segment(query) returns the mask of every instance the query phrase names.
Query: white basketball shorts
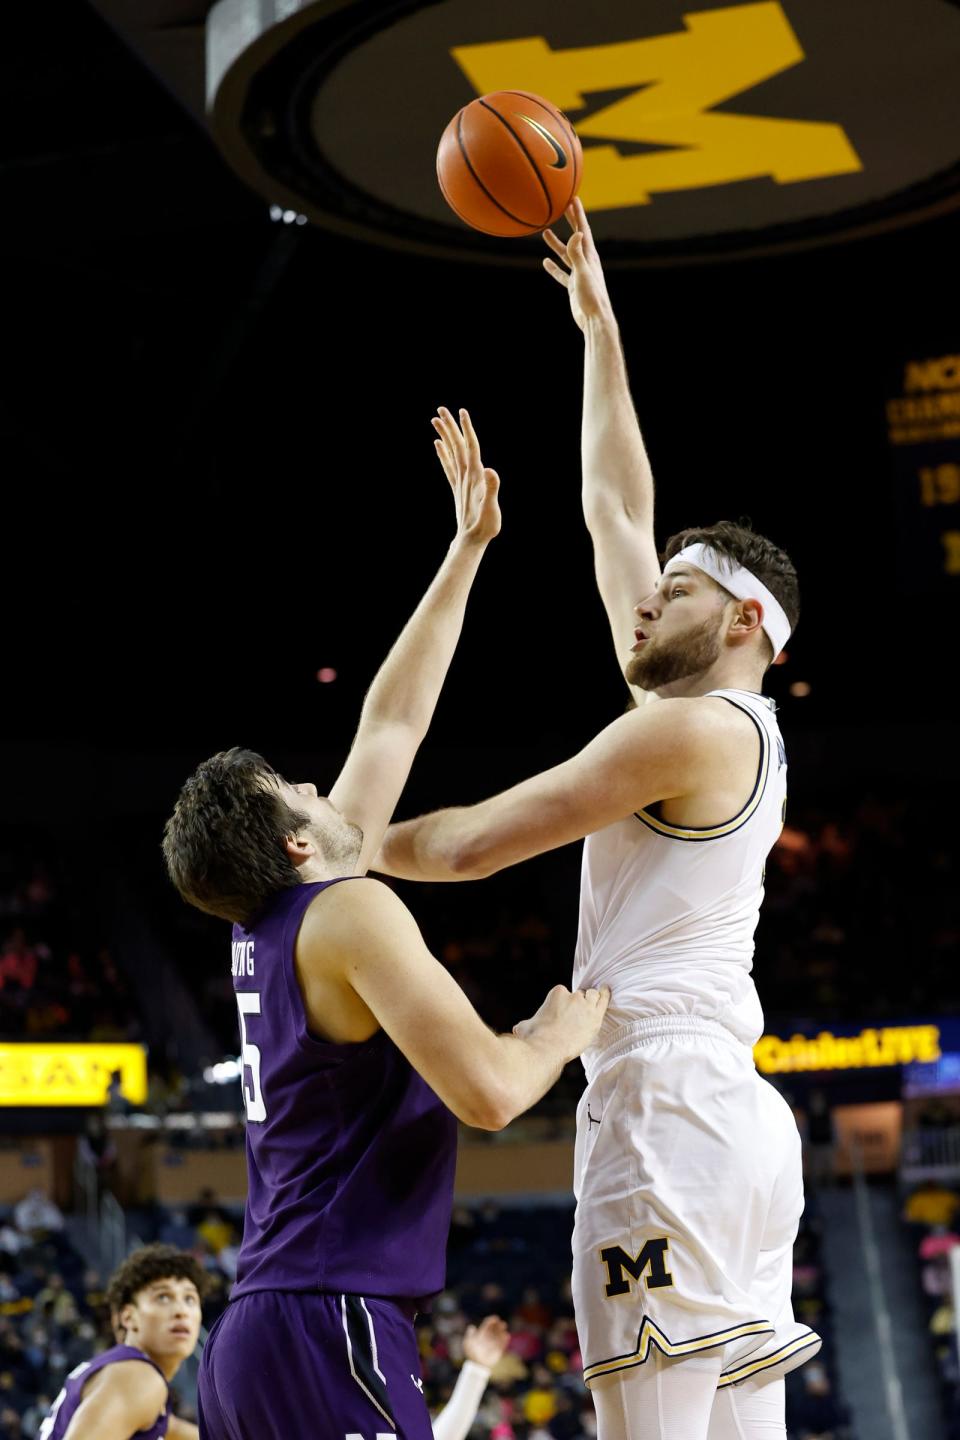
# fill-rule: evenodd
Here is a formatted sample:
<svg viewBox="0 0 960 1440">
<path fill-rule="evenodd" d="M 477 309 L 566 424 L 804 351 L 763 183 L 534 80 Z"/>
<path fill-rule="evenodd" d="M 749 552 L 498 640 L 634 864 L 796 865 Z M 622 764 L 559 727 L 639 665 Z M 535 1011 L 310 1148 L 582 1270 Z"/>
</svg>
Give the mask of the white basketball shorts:
<svg viewBox="0 0 960 1440">
<path fill-rule="evenodd" d="M 576 1217 L 573 1240 L 573 1292 L 586 1382 L 644 1363 L 652 1345 L 670 1357 L 724 1347 L 721 1387 L 764 1373 L 783 1374 L 817 1354 L 821 1337 L 794 1320 L 791 1302 L 793 1245 L 803 1207 L 800 1137 L 791 1110 L 776 1090 L 756 1072 L 751 1051 L 719 1023 L 682 1015 L 639 1020 L 620 1028 L 603 1050 L 584 1056 L 589 1081 L 578 1108 L 575 1165 Z"/>
</svg>

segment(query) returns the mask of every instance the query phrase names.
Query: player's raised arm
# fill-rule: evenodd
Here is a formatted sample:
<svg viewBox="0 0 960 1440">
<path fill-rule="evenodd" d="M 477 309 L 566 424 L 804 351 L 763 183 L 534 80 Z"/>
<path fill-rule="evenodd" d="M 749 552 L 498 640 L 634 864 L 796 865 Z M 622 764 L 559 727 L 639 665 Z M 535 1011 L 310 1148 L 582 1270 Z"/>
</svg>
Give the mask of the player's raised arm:
<svg viewBox="0 0 960 1440">
<path fill-rule="evenodd" d="M 458 1119 L 477 1128 L 499 1130 L 537 1101 L 557 1080 L 565 1064 L 589 1047 L 599 1030 L 609 997 L 609 991 L 570 992 L 560 985 L 551 990 L 537 1014 L 517 1027 L 513 1035 L 497 1035 L 485 1025 L 455 981 L 428 950 L 412 915 L 392 890 L 372 878 L 331 887 L 308 908 L 297 942 L 298 963 L 309 987 L 311 974 L 348 985 L 414 1068 Z"/>
<path fill-rule="evenodd" d="M 479 1326 L 469 1325 L 463 1339 L 464 1362 L 450 1399 L 433 1421 L 434 1440 L 464 1440 L 472 1427 L 488 1384 L 491 1371 L 504 1354 L 510 1339 L 510 1332 L 505 1322 L 499 1316 L 487 1316 Z"/>
<path fill-rule="evenodd" d="M 482 464 L 478 440 L 466 410 L 460 410 L 460 426 L 443 406 L 434 422 L 438 435 L 435 446 L 454 495 L 457 531 L 438 573 L 394 645 L 368 691 L 351 751 L 328 797 L 343 817 L 363 831 L 363 842 L 355 873 L 364 874 L 378 848 L 429 724 L 460 635 L 468 596 L 486 546 L 499 533 L 498 476 Z"/>
<path fill-rule="evenodd" d="M 144 1360 L 127 1360 L 112 1365 L 101 1373 L 86 1395 L 70 1422 L 64 1440 L 130 1440 L 131 1436 L 151 1428 L 164 1409 L 167 1399 L 167 1388 L 160 1374 Z"/>
<path fill-rule="evenodd" d="M 533 856 L 585 837 L 656 802 L 688 795 L 728 764 L 742 742 L 741 720 L 723 700 L 707 698 L 661 700 L 656 706 L 640 708 L 614 721 L 573 758 L 476 805 L 441 810 L 390 826 L 373 868 L 397 877 L 411 880 L 446 881 L 482 878 Z"/>
<path fill-rule="evenodd" d="M 545 240 L 556 258 L 545 258 L 544 265 L 553 278 L 567 289 L 573 316 L 584 336 L 585 356 L 582 431 L 582 498 L 585 520 L 593 542 L 597 583 L 609 620 L 620 669 L 625 666 L 634 637 L 634 604 L 656 587 L 660 572 L 654 536 L 654 480 L 631 396 L 617 322 L 610 302 L 602 267 L 582 203 L 576 199 L 566 213 L 574 233 L 565 245 L 551 229 L 545 232 Z M 650 693 L 629 687 L 639 704 L 650 698 Z"/>
</svg>

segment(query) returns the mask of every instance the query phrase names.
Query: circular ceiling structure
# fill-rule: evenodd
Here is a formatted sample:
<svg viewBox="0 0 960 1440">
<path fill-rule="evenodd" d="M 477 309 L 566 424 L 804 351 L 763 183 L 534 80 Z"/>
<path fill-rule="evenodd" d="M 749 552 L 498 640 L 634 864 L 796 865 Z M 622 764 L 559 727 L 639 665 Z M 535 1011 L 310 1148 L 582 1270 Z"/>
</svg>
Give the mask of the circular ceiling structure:
<svg viewBox="0 0 960 1440">
<path fill-rule="evenodd" d="M 950 0 L 773 0 L 592 0 L 590 5 L 563 8 L 548 0 L 412 0 L 392 5 L 362 0 L 219 0 L 207 18 L 207 109 L 215 138 L 231 164 L 265 199 L 308 216 L 313 222 L 378 243 L 469 260 L 513 264 L 540 263 L 536 241 L 497 241 L 466 228 L 446 206 L 435 179 L 436 144 L 452 114 L 479 94 L 512 89 L 539 93 L 567 112 L 584 146 L 582 196 L 608 263 L 657 264 L 726 258 L 845 238 L 926 218 L 960 204 L 960 5 Z"/>
</svg>

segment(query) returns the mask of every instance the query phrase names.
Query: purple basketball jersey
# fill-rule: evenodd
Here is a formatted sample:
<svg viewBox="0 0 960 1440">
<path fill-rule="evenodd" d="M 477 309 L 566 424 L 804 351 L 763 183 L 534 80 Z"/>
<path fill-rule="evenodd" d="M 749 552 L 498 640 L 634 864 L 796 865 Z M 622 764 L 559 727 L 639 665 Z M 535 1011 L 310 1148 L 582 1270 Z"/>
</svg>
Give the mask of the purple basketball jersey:
<svg viewBox="0 0 960 1440">
<path fill-rule="evenodd" d="M 159 1367 L 140 1350 L 132 1346 L 118 1345 L 75 1367 L 70 1373 L 48 1416 L 42 1424 L 38 1433 L 38 1440 L 62 1440 L 82 1400 L 84 1387 L 93 1375 L 113 1363 L 134 1360 L 149 1364 L 163 1377 Z M 152 1426 L 135 1432 L 136 1440 L 160 1440 L 168 1432 L 169 1400 Z"/>
<path fill-rule="evenodd" d="M 248 1180 L 243 1238 L 232 1299 L 262 1290 L 315 1291 L 420 1300 L 443 1289 L 456 1153 L 456 1120 L 382 1030 L 364 1044 L 330 1044 L 311 1036 L 294 967 L 295 942 L 307 906 L 332 881 L 298 885 L 276 895 L 249 930 L 234 927 L 232 971 L 240 1018 Z"/>
</svg>

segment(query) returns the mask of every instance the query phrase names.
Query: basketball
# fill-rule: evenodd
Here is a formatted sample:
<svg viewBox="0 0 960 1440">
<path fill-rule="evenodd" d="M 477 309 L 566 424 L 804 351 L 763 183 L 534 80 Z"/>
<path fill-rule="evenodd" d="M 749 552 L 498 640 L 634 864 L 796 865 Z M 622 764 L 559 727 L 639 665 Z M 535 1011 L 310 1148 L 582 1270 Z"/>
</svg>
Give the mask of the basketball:
<svg viewBox="0 0 960 1440">
<path fill-rule="evenodd" d="M 473 100 L 452 118 L 441 137 L 437 157 L 438 181 L 445 200 L 462 221 L 481 232 L 502 237 L 519 237 L 535 234 L 556 223 L 579 190 L 583 165 L 581 145 L 571 124 L 564 114 L 547 100 L 524 91 L 498 91 Z"/>
</svg>

